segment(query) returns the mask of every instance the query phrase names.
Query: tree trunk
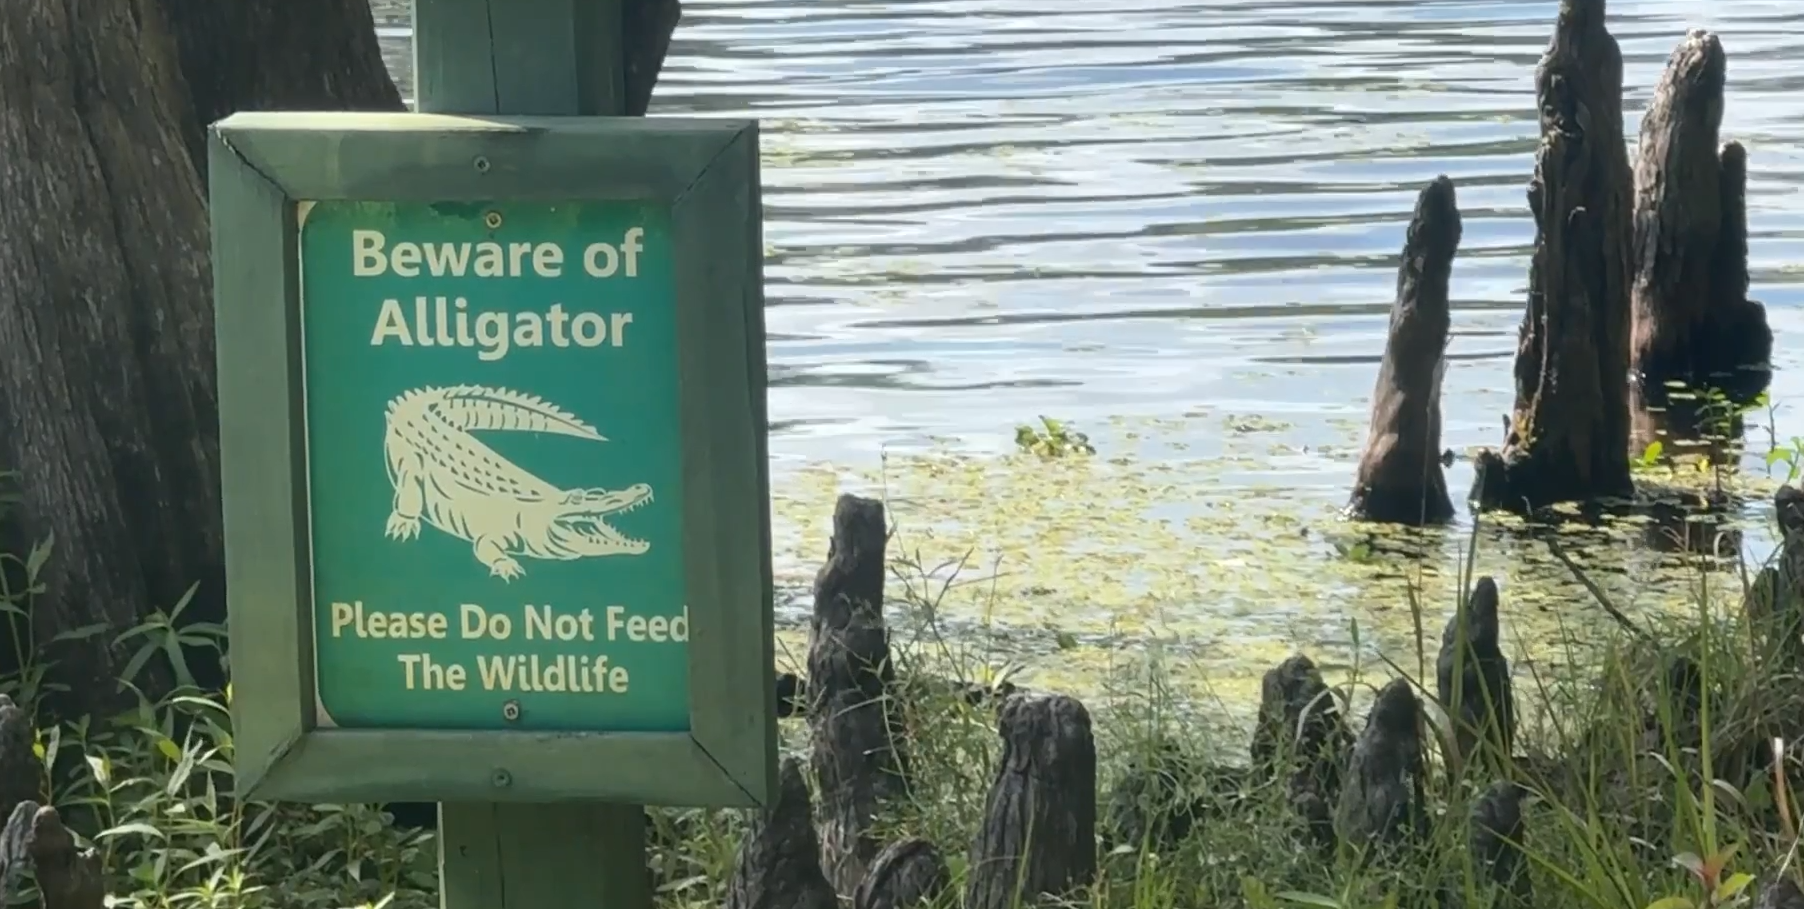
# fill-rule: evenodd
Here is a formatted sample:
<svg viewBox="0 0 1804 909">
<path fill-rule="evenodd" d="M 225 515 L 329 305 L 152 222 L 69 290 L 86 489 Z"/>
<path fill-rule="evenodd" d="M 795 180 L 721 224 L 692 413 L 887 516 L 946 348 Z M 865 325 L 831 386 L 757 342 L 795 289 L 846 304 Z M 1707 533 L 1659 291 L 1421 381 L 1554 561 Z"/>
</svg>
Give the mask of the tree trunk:
<svg viewBox="0 0 1804 909">
<path fill-rule="evenodd" d="M 0 4 L 0 240 L 0 465 L 20 471 L 23 494 L 7 543 L 18 549 L 49 536 L 56 542 L 28 628 L 0 627 L 0 636 L 29 635 L 20 650 L 57 660 L 59 680 L 71 686 L 63 711 L 102 710 L 114 694 L 113 675 L 129 655 L 109 648 L 113 635 L 155 609 L 172 607 L 198 583 L 184 620 L 223 622 L 224 611 L 208 215 L 198 162 L 205 122 L 239 109 L 276 106 L 400 106 L 376 49 L 369 10 L 358 0 L 298 4 L 281 0 L 80 1 Z M 44 647 L 58 635 L 95 624 L 109 630 L 45 653 Z M 202 685 L 221 685 L 223 670 L 199 659 L 191 666 Z M 168 682 L 168 672 L 152 660 L 150 685 Z M 0 654 L 12 654 L 14 641 L 0 638 Z"/>
<path fill-rule="evenodd" d="M 1527 313 L 1521 327 L 1515 367 L 1516 395 L 1511 426 L 1501 452 L 1485 451 L 1475 460 L 1479 475 L 1472 496 L 1480 507 L 1528 514 L 1551 504 L 1626 497 L 1634 491 L 1629 469 L 1628 382 L 1631 177 L 1621 115 L 1622 61 L 1619 47 L 1605 26 L 1605 0 L 1562 0 L 1554 36 L 1535 73 L 1542 135 L 1527 196 L 1538 228 L 1529 279 Z"/>
<path fill-rule="evenodd" d="M 180 71 L 195 118 L 193 129 L 184 136 L 199 174 L 206 175 L 204 127 L 232 113 L 247 110 L 404 110 L 402 99 L 381 57 L 369 0 L 156 0 L 175 39 Z"/>
<path fill-rule="evenodd" d="M 1462 229 L 1453 182 L 1443 174 L 1421 191 L 1406 233 L 1386 347 L 1372 399 L 1370 425 L 1348 511 L 1356 519 L 1410 525 L 1441 524 L 1454 517 L 1442 464 L 1440 398 L 1445 349 L 1450 325 L 1449 280 Z"/>
<path fill-rule="evenodd" d="M 647 111 L 675 30 L 681 18 L 680 0 L 625 0 L 622 12 L 622 44 L 625 49 L 625 108 L 628 116 L 643 116 Z"/>
<path fill-rule="evenodd" d="M 1762 305 L 1747 298 L 1746 154 L 1737 142 L 1718 149 L 1726 76 L 1726 57 L 1717 36 L 1694 28 L 1672 53 L 1642 122 L 1636 178 L 1635 231 L 1636 268 L 1633 285 L 1634 449 L 1643 449 L 1657 441 L 1668 455 L 1695 448 L 1716 461 L 1742 434 L 1739 407 L 1753 401 L 1769 385 L 1772 336 Z"/>
</svg>

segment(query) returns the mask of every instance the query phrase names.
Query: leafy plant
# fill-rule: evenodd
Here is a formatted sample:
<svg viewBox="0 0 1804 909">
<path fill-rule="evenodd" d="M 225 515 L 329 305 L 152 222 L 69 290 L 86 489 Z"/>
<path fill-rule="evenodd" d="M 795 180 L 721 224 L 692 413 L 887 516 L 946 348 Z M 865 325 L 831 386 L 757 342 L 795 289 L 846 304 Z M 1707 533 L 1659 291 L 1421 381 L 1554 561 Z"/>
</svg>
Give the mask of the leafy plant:
<svg viewBox="0 0 1804 909">
<path fill-rule="evenodd" d="M 1702 895 L 1698 900 L 1683 896 L 1668 896 L 1650 903 L 1647 909 L 1712 909 L 1740 904 L 1748 900 L 1747 886 L 1754 881 L 1753 875 L 1743 872 L 1724 875 L 1730 860 L 1739 847 L 1733 845 L 1705 859 L 1689 852 L 1681 853 L 1673 857 L 1674 864 L 1688 871 L 1701 889 Z"/>
<path fill-rule="evenodd" d="M 1095 451 L 1085 434 L 1074 430 L 1062 422 L 1045 416 L 1039 416 L 1040 427 L 1024 424 L 1017 427 L 1015 441 L 1021 451 L 1045 457 L 1063 457 L 1077 455 L 1094 455 Z"/>
</svg>

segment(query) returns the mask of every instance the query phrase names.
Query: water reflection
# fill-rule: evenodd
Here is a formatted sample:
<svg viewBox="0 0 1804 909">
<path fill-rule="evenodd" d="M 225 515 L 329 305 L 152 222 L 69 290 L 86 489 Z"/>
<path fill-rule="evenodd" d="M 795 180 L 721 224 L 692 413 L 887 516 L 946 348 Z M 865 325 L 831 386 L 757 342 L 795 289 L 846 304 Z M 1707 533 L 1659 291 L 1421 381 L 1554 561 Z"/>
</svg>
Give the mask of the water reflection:
<svg viewBox="0 0 1804 909">
<path fill-rule="evenodd" d="M 1290 508 L 1326 508 L 1344 501 L 1383 337 L 1403 229 L 1420 185 L 1444 172 L 1458 183 L 1465 238 L 1453 272 L 1453 328 L 1444 391 L 1446 444 L 1456 450 L 1498 443 L 1533 231 L 1523 196 L 1535 146 L 1533 73 L 1557 11 L 1556 2 L 1164 0 L 1112 4 L 1108 12 L 1029 0 L 685 0 L 685 19 L 653 102 L 654 113 L 760 117 L 764 125 L 773 452 L 779 481 L 812 461 L 873 467 L 880 453 L 950 439 L 974 449 L 1009 447 L 1016 423 L 1048 413 L 1092 429 L 1104 456 L 1197 458 L 1232 448 L 1221 415 L 1260 415 L 1282 425 L 1212 483 L 1279 484 Z M 1804 115 L 1796 60 L 1804 56 L 1804 6 L 1775 0 L 1612 0 L 1609 15 L 1625 56 L 1631 131 L 1671 50 L 1689 25 L 1716 29 L 1731 56 L 1724 134 L 1748 144 L 1753 295 L 1767 304 L 1777 343 L 1777 436 L 1804 435 L 1798 362 L 1804 295 Z M 408 93 L 406 17 L 378 3 L 389 62 Z M 1163 444 L 1108 433 L 1109 418 L 1162 420 Z M 1461 499 L 1473 478 L 1463 459 L 1448 478 Z M 819 528 L 786 529 L 792 543 Z"/>
</svg>

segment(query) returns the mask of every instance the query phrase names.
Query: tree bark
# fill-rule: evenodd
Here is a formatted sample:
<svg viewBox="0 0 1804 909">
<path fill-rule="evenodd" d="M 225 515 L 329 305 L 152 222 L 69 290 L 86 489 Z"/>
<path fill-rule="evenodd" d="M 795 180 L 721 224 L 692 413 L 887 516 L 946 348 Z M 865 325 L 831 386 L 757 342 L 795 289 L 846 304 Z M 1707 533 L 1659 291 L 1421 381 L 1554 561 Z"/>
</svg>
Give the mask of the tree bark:
<svg viewBox="0 0 1804 909">
<path fill-rule="evenodd" d="M 9 900 L 20 874 L 28 862 L 33 870 L 42 909 L 102 909 L 106 897 L 104 875 L 95 847 L 79 848 L 72 834 L 64 825 L 56 809 L 29 800 L 18 803 L 8 815 L 4 829 L 0 831 L 0 900 Z"/>
<path fill-rule="evenodd" d="M 1452 181 L 1442 174 L 1420 192 L 1403 247 L 1387 342 L 1372 400 L 1370 427 L 1348 513 L 1361 520 L 1412 525 L 1442 524 L 1454 517 L 1441 460 L 1441 424 L 1440 397 L 1446 343 L 1450 326 L 1449 280 L 1454 256 L 1461 238 L 1461 222 Z"/>
<path fill-rule="evenodd" d="M 828 557 L 817 576 L 807 668 L 807 714 L 811 729 L 813 766 L 820 792 L 819 833 L 824 867 L 838 894 L 852 895 L 881 846 L 869 832 L 881 804 L 906 794 L 907 764 L 903 720 L 895 696 L 895 675 L 883 613 L 887 527 L 882 502 L 847 494 L 837 500 Z"/>
<path fill-rule="evenodd" d="M 203 186 L 205 125 L 237 109 L 402 107 L 380 58 L 368 5 L 361 0 L 298 4 L 281 0 L 48 0 L 0 6 L 0 249 L 0 461 L 22 473 L 22 502 L 6 542 L 17 549 L 48 536 L 56 541 L 28 629 L 0 627 L 0 635 L 27 634 L 26 653 L 72 629 L 98 625 L 108 631 L 48 651 L 71 694 L 59 708 L 82 713 L 106 708 L 121 654 L 106 643 L 154 609 L 170 609 L 195 584 L 183 621 L 224 622 L 224 608 L 208 216 Z M 197 682 L 216 688 L 224 683 L 224 669 L 204 659 L 190 661 Z M 168 683 L 167 668 L 152 660 L 148 688 Z"/>
<path fill-rule="evenodd" d="M 625 49 L 625 106 L 628 116 L 643 116 L 647 111 L 675 30 L 681 18 L 680 0 L 625 0 L 622 12 L 622 44 Z"/>
<path fill-rule="evenodd" d="M 1509 661 L 1500 646 L 1499 593 L 1493 577 L 1479 577 L 1463 609 L 1457 610 L 1446 622 L 1436 664 L 1436 697 L 1454 728 L 1454 752 L 1449 763 L 1460 770 L 1477 763 L 1491 773 L 1504 773 L 1511 766 L 1517 717 Z"/>
<path fill-rule="evenodd" d="M 1538 228 L 1529 279 L 1528 300 L 1515 362 L 1516 397 L 1510 427 L 1501 452 L 1485 451 L 1476 459 L 1478 477 L 1472 497 L 1480 507 L 1529 514 L 1551 504 L 1619 498 L 1630 496 L 1628 389 L 1631 177 L 1621 115 L 1622 61 L 1619 47 L 1605 26 L 1605 0 L 1562 0 L 1554 36 L 1535 73 L 1542 136 L 1527 197 Z"/>
<path fill-rule="evenodd" d="M 1316 664 L 1306 655 L 1298 652 L 1263 674 L 1259 707 L 1249 749 L 1256 781 L 1261 784 L 1281 782 L 1288 788 L 1288 802 L 1301 821 L 1306 839 L 1322 850 L 1331 852 L 1334 846 L 1333 809 L 1339 797 L 1343 775 L 1355 738 Z"/>
<path fill-rule="evenodd" d="M 1388 855 L 1396 855 L 1391 849 L 1402 843 L 1417 842 L 1427 828 L 1427 806 L 1424 795 L 1420 704 L 1406 678 L 1396 678 L 1381 689 L 1352 750 L 1335 811 L 1334 827 L 1342 842 L 1360 851 L 1375 849 Z"/>
<path fill-rule="evenodd" d="M 1502 898 L 1494 901 L 1491 905 L 1513 909 L 1525 909 L 1532 904 L 1531 882 L 1522 846 L 1525 836 L 1523 801 L 1530 791 L 1521 784 L 1506 778 L 1490 784 L 1473 804 L 1469 817 L 1468 847 L 1476 868 L 1493 884 L 1500 888 Z"/>
<path fill-rule="evenodd" d="M 740 842 L 724 902 L 725 909 L 838 909 L 838 899 L 821 868 L 816 835 L 812 825 L 810 796 L 798 759 L 786 756 L 780 764 L 777 797 L 755 821 Z"/>
<path fill-rule="evenodd" d="M 1726 79 L 1726 56 L 1716 35 L 1694 28 L 1672 53 L 1641 124 L 1634 219 L 1636 263 L 1633 287 L 1633 380 L 1634 448 L 1642 450 L 1657 440 L 1668 455 L 1693 448 L 1718 461 L 1743 431 L 1738 408 L 1753 401 L 1769 384 L 1772 337 L 1762 304 L 1747 299 L 1746 151 L 1736 142 L 1718 149 Z"/>
<path fill-rule="evenodd" d="M 1754 909 L 1804 909 L 1804 892 L 1792 879 L 1780 877 L 1769 881 L 1762 885 L 1754 904 Z"/>
<path fill-rule="evenodd" d="M 984 820 L 968 854 L 964 909 L 1012 909 L 1064 898 L 1093 882 L 1097 865 L 1095 826 L 1097 806 L 1096 754 L 1090 714 L 1077 699 L 1055 694 L 1015 694 L 1003 704 L 999 723 L 1002 751 L 986 802 Z"/>
<path fill-rule="evenodd" d="M 36 732 L 31 716 L 26 709 L 15 704 L 9 696 L 0 693 L 0 817 L 9 817 L 16 806 L 39 796 L 43 779 L 42 765 L 35 752 Z"/>
<path fill-rule="evenodd" d="M 4 4 L 0 14 L 0 200 L 0 410 L 0 461 L 23 475 L 18 546 L 31 537 L 54 536 L 55 550 L 43 578 L 48 588 L 34 605 L 31 635 L 37 643 L 96 622 L 117 633 L 154 608 L 172 606 L 191 583 L 203 585 L 189 614 L 218 622 L 223 619 L 217 440 L 206 207 L 185 141 L 192 123 L 173 48 L 158 11 L 120 0 Z M 112 693 L 113 662 L 102 634 L 56 652 L 79 710 Z"/>
<path fill-rule="evenodd" d="M 174 37 L 181 74 L 194 119 L 184 133 L 197 173 L 206 175 L 205 127 L 232 113 L 245 110 L 404 110 L 402 99 L 381 57 L 369 0 L 156 0 Z"/>
<path fill-rule="evenodd" d="M 937 905 L 950 886 L 950 871 L 943 857 L 932 843 L 920 838 L 911 838 L 891 843 L 871 862 L 870 871 L 857 887 L 853 897 L 853 909 L 910 909 L 914 907 Z"/>
<path fill-rule="evenodd" d="M 1744 611 L 1755 633 L 1760 664 L 1778 672 L 1795 672 L 1804 662 L 1804 492 L 1785 484 L 1774 495 L 1775 515 L 1782 543 L 1772 565 L 1761 568 L 1744 596 Z"/>
</svg>

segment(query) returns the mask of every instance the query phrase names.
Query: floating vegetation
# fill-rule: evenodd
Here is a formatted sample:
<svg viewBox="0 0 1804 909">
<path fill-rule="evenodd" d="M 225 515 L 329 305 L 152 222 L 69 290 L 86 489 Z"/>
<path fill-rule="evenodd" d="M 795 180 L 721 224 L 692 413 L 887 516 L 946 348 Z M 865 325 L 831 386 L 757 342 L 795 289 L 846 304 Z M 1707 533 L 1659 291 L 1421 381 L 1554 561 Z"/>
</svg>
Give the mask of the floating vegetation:
<svg viewBox="0 0 1804 909">
<path fill-rule="evenodd" d="M 1017 426 L 1015 439 L 1017 447 L 1022 452 L 1042 457 L 1060 457 L 1096 454 L 1086 434 L 1077 431 L 1061 422 L 1042 415 L 1039 420 L 1041 426 L 1023 425 Z"/>
<path fill-rule="evenodd" d="M 780 587 L 805 590 L 826 548 L 832 502 L 842 490 L 885 499 L 894 530 L 889 618 L 900 635 L 927 622 L 1022 669 L 1024 683 L 1082 694 L 1096 690 L 1114 663 L 1130 663 L 1154 646 L 1172 662 L 1174 687 L 1250 719 L 1260 672 L 1299 649 L 1319 656 L 1330 679 L 1356 659 L 1370 666 L 1384 656 L 1414 671 L 1417 654 L 1437 648 L 1439 628 L 1417 628 L 1412 597 L 1430 614 L 1452 608 L 1472 536 L 1471 524 L 1414 530 L 1346 521 L 1335 503 L 1338 487 L 1270 483 L 1272 432 L 1227 437 L 1206 457 L 1121 455 L 1116 450 L 1142 450 L 1185 429 L 1185 420 L 1114 422 L 1096 443 L 1100 457 L 1051 457 L 1022 452 L 998 456 L 941 448 L 886 458 L 869 470 L 812 464 L 778 481 L 774 514 Z M 1639 514 L 1557 529 L 1530 529 L 1514 516 L 1484 517 L 1471 571 L 1496 577 L 1514 607 L 1503 645 L 1520 672 L 1565 674 L 1573 641 L 1601 641 L 1613 627 L 1586 583 L 1631 614 L 1696 614 L 1700 556 L 1660 551 L 1646 542 L 1655 516 Z M 1648 463 L 1639 470 L 1643 488 L 1675 500 L 1726 480 L 1691 468 Z M 1749 476 L 1733 492 L 1765 499 L 1777 483 Z M 1725 582 L 1706 594 L 1721 607 L 1739 595 L 1739 583 Z M 932 617 L 905 615 L 936 584 Z M 806 630 L 792 621 L 782 643 L 797 654 Z M 1733 530 L 1743 518 L 1680 515 Z M 786 612 L 793 621 L 806 614 L 805 603 Z"/>
<path fill-rule="evenodd" d="M 1229 415 L 1223 424 L 1228 431 L 1239 434 L 1283 431 L 1292 428 L 1291 424 L 1255 415 Z"/>
</svg>

